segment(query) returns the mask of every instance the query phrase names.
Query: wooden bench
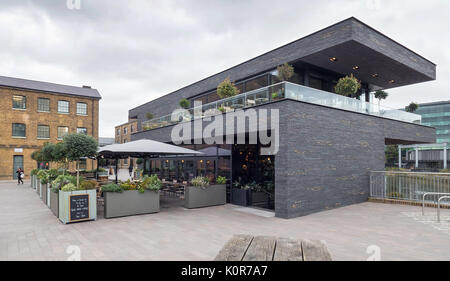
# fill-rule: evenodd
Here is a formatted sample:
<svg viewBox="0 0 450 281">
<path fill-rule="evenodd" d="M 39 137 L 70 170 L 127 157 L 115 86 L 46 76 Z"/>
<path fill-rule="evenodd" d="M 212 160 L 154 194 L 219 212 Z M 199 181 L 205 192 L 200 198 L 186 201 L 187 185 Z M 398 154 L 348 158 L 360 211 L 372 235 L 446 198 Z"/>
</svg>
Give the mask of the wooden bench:
<svg viewBox="0 0 450 281">
<path fill-rule="evenodd" d="M 317 240 L 296 240 L 285 238 L 266 236 L 238 235 L 234 235 L 225 245 L 214 259 L 216 261 L 331 261 L 331 256 L 325 243 Z"/>
</svg>

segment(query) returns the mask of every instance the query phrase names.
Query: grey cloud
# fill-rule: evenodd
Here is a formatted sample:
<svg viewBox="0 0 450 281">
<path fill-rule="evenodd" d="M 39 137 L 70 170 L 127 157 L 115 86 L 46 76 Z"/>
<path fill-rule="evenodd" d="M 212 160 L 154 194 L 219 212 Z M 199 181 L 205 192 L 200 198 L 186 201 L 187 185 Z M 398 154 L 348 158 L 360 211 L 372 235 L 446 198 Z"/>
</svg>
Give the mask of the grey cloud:
<svg viewBox="0 0 450 281">
<path fill-rule="evenodd" d="M 2 39 L 0 46 L 0 74 L 74 85 L 88 84 L 98 89 L 102 95 L 100 122 L 100 135 L 112 137 L 114 125 L 125 122 L 128 109 L 175 90 L 198 80 L 351 16 L 356 17 L 438 64 L 438 81 L 390 90 L 390 98 L 383 103 L 392 107 L 401 107 L 413 100 L 419 102 L 448 99 L 446 92 L 450 85 L 444 78 L 450 74 L 449 64 L 450 56 L 443 46 L 447 46 L 449 39 L 442 35 L 442 28 L 450 25 L 446 12 L 450 5 L 441 1 L 396 1 L 380 0 L 380 9 L 374 9 L 371 4 L 375 0 L 287 1 L 247 0 L 211 1 L 202 0 L 126 1 L 82 0 L 81 10 L 70 10 L 66 8 L 66 0 L 29 1 L 5 0 L 0 2 L 0 32 Z"/>
</svg>

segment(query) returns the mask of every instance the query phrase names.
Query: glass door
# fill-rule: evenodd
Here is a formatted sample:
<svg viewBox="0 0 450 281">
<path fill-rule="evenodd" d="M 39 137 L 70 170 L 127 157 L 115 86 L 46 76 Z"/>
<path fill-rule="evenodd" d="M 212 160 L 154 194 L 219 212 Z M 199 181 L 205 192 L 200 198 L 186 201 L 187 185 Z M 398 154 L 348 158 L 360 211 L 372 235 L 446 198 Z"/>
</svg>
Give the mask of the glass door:
<svg viewBox="0 0 450 281">
<path fill-rule="evenodd" d="M 13 156 L 13 178 L 16 179 L 17 179 L 17 174 L 16 172 L 19 167 L 23 169 L 21 170 L 24 170 L 23 164 L 24 160 L 23 161 L 23 156 L 19 155 L 21 156 Z"/>
</svg>

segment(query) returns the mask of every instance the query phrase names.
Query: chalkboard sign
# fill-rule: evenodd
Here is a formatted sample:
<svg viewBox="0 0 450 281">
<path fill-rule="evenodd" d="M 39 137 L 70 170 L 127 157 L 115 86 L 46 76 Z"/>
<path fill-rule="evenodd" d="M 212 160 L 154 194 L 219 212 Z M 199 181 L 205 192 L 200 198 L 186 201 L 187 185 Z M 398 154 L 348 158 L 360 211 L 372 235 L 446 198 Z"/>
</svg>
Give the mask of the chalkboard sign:
<svg viewBox="0 0 450 281">
<path fill-rule="evenodd" d="M 89 219 L 89 194 L 82 194 L 78 195 L 71 195 L 69 199 L 70 217 L 70 222 L 74 222 Z"/>
</svg>

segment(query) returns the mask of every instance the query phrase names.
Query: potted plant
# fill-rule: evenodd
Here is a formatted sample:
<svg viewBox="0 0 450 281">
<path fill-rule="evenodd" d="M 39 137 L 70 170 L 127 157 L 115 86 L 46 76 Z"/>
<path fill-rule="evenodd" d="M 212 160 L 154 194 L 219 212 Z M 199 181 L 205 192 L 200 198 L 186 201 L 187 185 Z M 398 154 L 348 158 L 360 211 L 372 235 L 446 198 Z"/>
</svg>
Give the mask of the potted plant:
<svg viewBox="0 0 450 281">
<path fill-rule="evenodd" d="M 155 174 L 151 176 L 145 176 L 141 182 L 136 183 L 129 181 L 124 182 L 119 185 L 113 184 L 104 185 L 101 189 L 104 195 L 105 200 L 104 209 L 104 214 L 105 218 L 110 218 L 134 215 L 155 213 L 160 211 L 160 196 L 159 191 L 161 186 L 161 182 Z"/>
<path fill-rule="evenodd" d="M 38 181 L 38 185 L 37 192 L 42 200 L 43 194 L 43 189 L 46 189 L 46 185 L 48 178 L 48 176 L 47 171 L 43 170 L 39 170 L 37 174 Z"/>
<path fill-rule="evenodd" d="M 221 205 L 226 204 L 226 185 L 221 179 L 221 184 L 210 185 L 209 179 L 206 177 L 197 177 L 191 180 L 191 185 L 185 187 L 185 199 L 184 206 L 189 209 L 194 208 L 206 207 L 210 206 Z"/>
<path fill-rule="evenodd" d="M 84 184 L 82 180 L 78 177 L 75 183 L 78 182 L 79 188 L 72 182 L 65 184 L 58 192 L 59 201 L 58 208 L 59 219 L 65 224 L 75 222 L 91 220 L 95 220 L 97 215 L 96 202 L 96 187 L 92 183 Z"/>
<path fill-rule="evenodd" d="M 188 109 L 190 107 L 190 103 L 188 99 L 184 98 L 180 100 L 179 103 L 180 107 L 183 109 Z"/>
<path fill-rule="evenodd" d="M 34 189 L 36 189 L 37 183 L 36 185 L 37 177 L 38 169 L 34 169 L 30 172 L 31 178 L 31 187 Z"/>
<path fill-rule="evenodd" d="M 51 182 L 50 203 L 50 208 L 52 212 L 55 216 L 59 217 L 59 192 L 62 187 L 70 183 L 74 184 L 75 186 L 76 182 L 76 177 L 69 175 L 59 175 Z"/>
<path fill-rule="evenodd" d="M 248 206 L 250 202 L 250 187 L 248 184 L 244 185 L 243 186 L 240 182 L 236 181 L 233 185 L 231 197 L 231 203 L 235 205 L 246 206 Z"/>
<path fill-rule="evenodd" d="M 103 181 L 108 180 L 108 171 L 106 169 L 102 168 L 98 168 L 97 171 L 97 178 L 99 181 Z"/>
<path fill-rule="evenodd" d="M 288 81 L 294 74 L 294 67 L 291 65 L 287 63 L 282 64 L 284 65 L 279 65 L 277 68 L 277 76 L 280 81 Z"/>
<path fill-rule="evenodd" d="M 231 82 L 229 78 L 227 78 L 217 86 L 217 95 L 222 99 L 232 97 L 239 94 L 239 89 L 235 86 L 233 82 Z"/>
<path fill-rule="evenodd" d="M 336 94 L 348 97 L 358 97 L 358 91 L 361 87 L 361 84 L 359 80 L 351 74 L 350 76 L 346 76 L 339 79 L 334 89 Z"/>
</svg>

